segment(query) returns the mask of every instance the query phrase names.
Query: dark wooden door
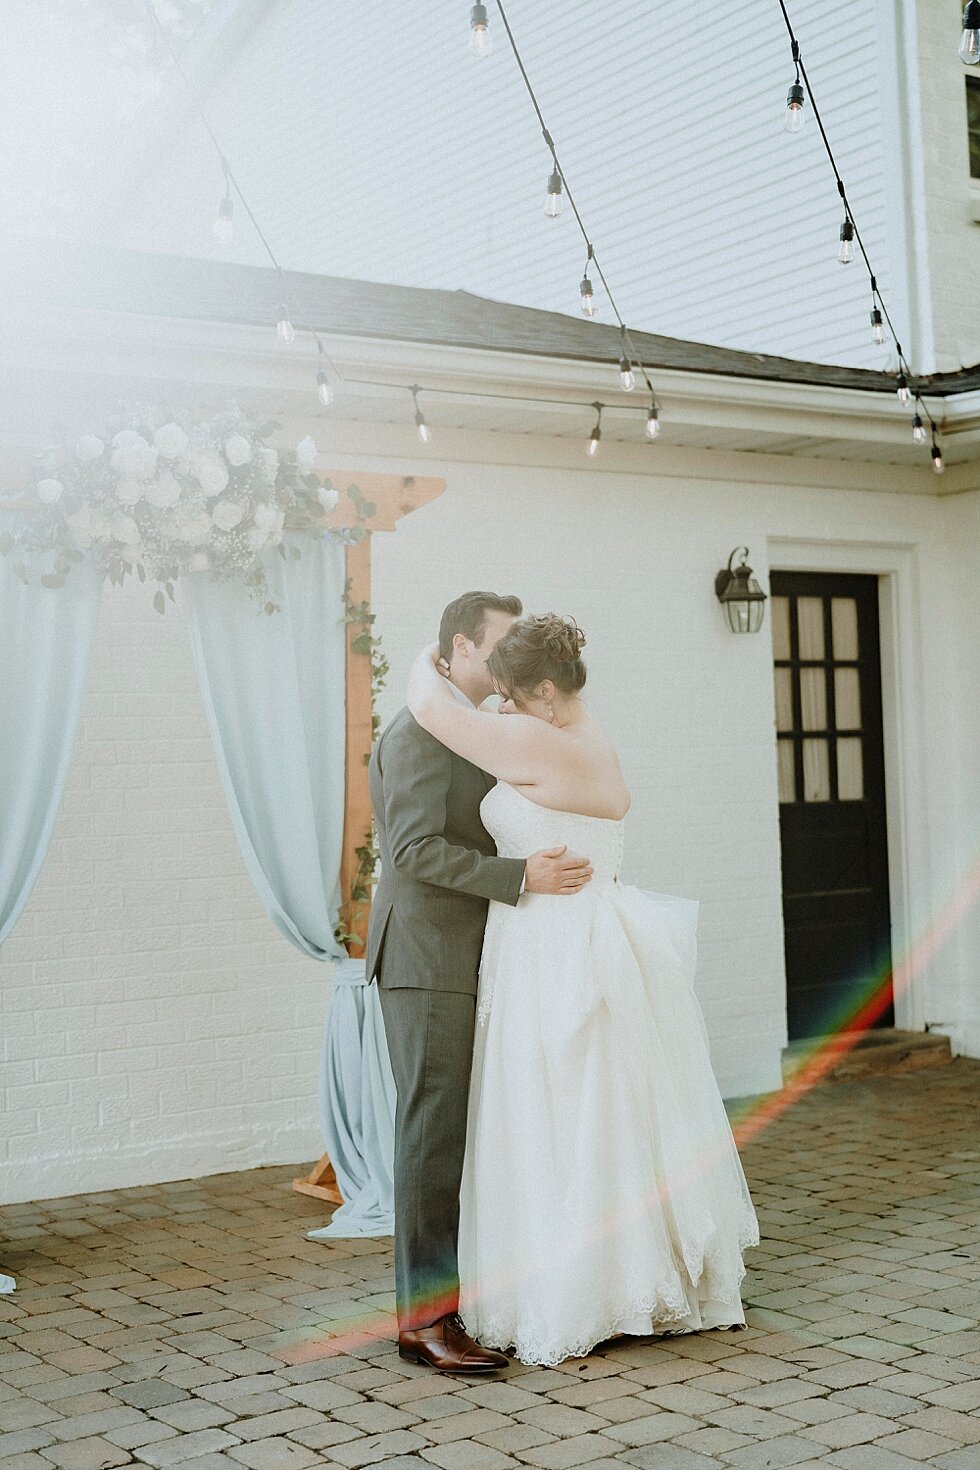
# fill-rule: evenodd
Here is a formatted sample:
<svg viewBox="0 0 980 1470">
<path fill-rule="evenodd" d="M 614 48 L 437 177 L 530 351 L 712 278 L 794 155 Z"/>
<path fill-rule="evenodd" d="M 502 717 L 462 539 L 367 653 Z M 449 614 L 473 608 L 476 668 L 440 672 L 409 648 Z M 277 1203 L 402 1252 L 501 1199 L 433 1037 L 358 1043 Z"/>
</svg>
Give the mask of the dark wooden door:
<svg viewBox="0 0 980 1470">
<path fill-rule="evenodd" d="M 877 581 L 873 575 L 773 572 L 770 577 L 779 786 L 783 906 L 789 1038 L 829 1034 L 859 1013 L 864 1025 L 893 1025 Z"/>
</svg>

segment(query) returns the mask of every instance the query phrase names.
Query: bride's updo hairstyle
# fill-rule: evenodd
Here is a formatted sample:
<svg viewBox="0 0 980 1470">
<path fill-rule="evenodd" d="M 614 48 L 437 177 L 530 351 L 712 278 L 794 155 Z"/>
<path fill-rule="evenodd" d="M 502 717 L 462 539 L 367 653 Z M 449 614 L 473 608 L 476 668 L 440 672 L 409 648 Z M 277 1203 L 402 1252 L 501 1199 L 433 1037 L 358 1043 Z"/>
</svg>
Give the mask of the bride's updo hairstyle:
<svg viewBox="0 0 980 1470">
<path fill-rule="evenodd" d="M 521 617 L 495 645 L 487 661 L 487 668 L 497 686 L 511 697 L 521 692 L 530 693 L 544 680 L 552 680 L 557 690 L 573 695 L 584 687 L 588 671 L 580 653 L 587 639 L 573 618 L 548 613 Z"/>
</svg>

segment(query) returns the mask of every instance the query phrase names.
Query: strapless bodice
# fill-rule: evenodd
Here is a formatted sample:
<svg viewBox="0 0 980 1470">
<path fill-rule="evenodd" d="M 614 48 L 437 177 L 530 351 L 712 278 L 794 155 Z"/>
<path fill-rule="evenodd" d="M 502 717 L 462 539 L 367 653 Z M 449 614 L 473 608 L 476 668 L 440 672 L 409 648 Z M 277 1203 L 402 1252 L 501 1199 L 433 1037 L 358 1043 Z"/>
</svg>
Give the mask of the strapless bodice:
<svg viewBox="0 0 980 1470">
<path fill-rule="evenodd" d="M 591 885 L 618 880 L 623 851 L 625 823 L 623 819 L 616 820 L 551 809 L 539 805 L 508 783 L 501 781 L 487 793 L 480 807 L 482 821 L 496 843 L 498 855 L 510 857 L 526 857 L 539 850 L 565 845 L 572 851 L 588 857 L 595 871 Z"/>
</svg>

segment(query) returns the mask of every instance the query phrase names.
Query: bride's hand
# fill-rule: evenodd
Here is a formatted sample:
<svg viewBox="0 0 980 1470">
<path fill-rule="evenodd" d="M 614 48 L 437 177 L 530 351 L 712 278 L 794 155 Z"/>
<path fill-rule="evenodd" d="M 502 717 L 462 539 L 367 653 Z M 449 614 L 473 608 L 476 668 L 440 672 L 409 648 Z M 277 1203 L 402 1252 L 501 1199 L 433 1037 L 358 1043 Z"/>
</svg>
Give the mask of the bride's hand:
<svg viewBox="0 0 980 1470">
<path fill-rule="evenodd" d="M 417 720 L 424 709 L 427 700 L 433 698 L 442 700 L 443 681 L 439 674 L 437 665 L 440 655 L 440 644 L 436 642 L 425 647 L 416 658 L 411 669 L 408 684 L 407 701 L 410 710 Z"/>
</svg>

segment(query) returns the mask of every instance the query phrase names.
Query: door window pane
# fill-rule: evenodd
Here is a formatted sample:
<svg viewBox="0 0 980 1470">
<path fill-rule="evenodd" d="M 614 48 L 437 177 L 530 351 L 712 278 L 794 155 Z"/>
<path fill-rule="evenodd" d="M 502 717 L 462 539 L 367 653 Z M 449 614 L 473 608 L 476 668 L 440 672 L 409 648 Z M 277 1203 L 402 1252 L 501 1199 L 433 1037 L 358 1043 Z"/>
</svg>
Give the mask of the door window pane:
<svg viewBox="0 0 980 1470">
<path fill-rule="evenodd" d="M 791 802 L 796 800 L 795 779 L 794 750 L 792 741 L 783 739 L 777 742 L 778 758 L 778 777 L 779 799 L 780 803 Z"/>
<path fill-rule="evenodd" d="M 857 603 L 855 599 L 834 597 L 831 605 L 833 639 L 833 655 L 836 660 L 858 659 Z"/>
<path fill-rule="evenodd" d="M 776 726 L 777 730 L 784 731 L 793 730 L 792 683 L 792 670 L 788 668 L 776 668 L 774 672 L 775 678 L 775 698 Z"/>
<path fill-rule="evenodd" d="M 838 792 L 839 800 L 862 800 L 864 795 L 863 783 L 862 741 L 860 737 L 848 737 L 837 740 Z"/>
<path fill-rule="evenodd" d="M 799 657 L 803 659 L 824 659 L 823 599 L 818 597 L 798 597 L 797 608 L 799 643 Z"/>
<path fill-rule="evenodd" d="M 789 600 L 786 596 L 774 595 L 771 599 L 771 619 L 774 659 L 779 660 L 790 659 L 790 647 Z"/>
<path fill-rule="evenodd" d="M 828 740 L 811 738 L 803 740 L 804 800 L 808 802 L 826 801 L 830 799 Z"/>
<path fill-rule="evenodd" d="M 834 672 L 835 692 L 835 720 L 837 729 L 861 729 L 861 712 L 859 674 L 857 668 L 836 668 Z"/>
<path fill-rule="evenodd" d="M 827 728 L 826 686 L 825 671 L 823 667 L 816 668 L 801 668 L 800 675 L 802 726 L 804 730 L 822 730 Z"/>
</svg>

